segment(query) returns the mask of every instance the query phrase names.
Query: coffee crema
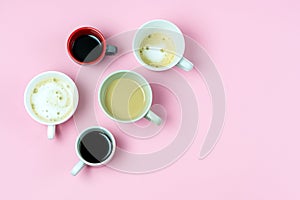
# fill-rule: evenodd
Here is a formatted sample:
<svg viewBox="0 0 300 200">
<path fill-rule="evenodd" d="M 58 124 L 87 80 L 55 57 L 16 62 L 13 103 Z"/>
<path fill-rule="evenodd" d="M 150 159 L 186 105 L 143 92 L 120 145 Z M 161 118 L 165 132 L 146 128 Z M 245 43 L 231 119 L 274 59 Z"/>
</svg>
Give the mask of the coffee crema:
<svg viewBox="0 0 300 200">
<path fill-rule="evenodd" d="M 140 46 L 139 53 L 140 56 L 144 63 L 153 67 L 159 68 L 161 67 L 165 67 L 172 63 L 175 57 L 176 51 L 175 43 L 174 42 L 171 38 L 166 35 L 162 33 L 156 32 L 158 33 L 154 33 L 150 34 L 143 39 Z"/>
<path fill-rule="evenodd" d="M 146 97 L 145 92 L 143 88 L 139 83 L 134 80 L 127 78 L 120 78 L 114 80 L 108 85 L 105 96 L 105 105 L 109 112 L 111 116 L 119 120 L 132 120 L 138 118 L 144 111 L 146 107 Z"/>
<path fill-rule="evenodd" d="M 66 82 L 58 78 L 49 78 L 41 81 L 34 86 L 30 96 L 31 109 L 38 118 L 44 122 L 49 123 L 57 122 L 66 119 L 74 109 L 73 97 L 74 95 L 74 90 L 73 86 Z"/>
</svg>

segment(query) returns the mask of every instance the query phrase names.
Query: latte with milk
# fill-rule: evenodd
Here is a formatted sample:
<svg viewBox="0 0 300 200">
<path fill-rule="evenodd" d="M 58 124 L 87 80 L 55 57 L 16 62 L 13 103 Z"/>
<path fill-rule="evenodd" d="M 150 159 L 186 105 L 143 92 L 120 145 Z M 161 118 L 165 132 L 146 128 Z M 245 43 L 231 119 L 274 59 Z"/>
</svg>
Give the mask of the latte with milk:
<svg viewBox="0 0 300 200">
<path fill-rule="evenodd" d="M 120 78 L 111 82 L 108 87 L 106 92 L 105 101 L 105 105 L 111 115 L 115 118 L 119 120 L 132 120 L 138 118 L 144 111 L 146 107 L 146 97 L 145 92 L 143 88 L 137 81 L 127 78 Z"/>
</svg>

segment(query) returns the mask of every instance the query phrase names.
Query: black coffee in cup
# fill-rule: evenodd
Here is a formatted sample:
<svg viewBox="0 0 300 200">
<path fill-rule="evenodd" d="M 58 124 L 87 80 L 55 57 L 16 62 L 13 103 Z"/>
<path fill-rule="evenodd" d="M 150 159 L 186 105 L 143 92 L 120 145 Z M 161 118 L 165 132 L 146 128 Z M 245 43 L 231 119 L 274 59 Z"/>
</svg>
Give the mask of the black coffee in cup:
<svg viewBox="0 0 300 200">
<path fill-rule="evenodd" d="M 97 164 L 95 163 L 100 163 L 104 161 L 109 157 L 112 152 L 113 147 L 112 146 L 112 142 L 110 138 L 103 132 L 99 130 L 94 130 L 84 135 L 79 144 L 79 152 L 82 158 L 87 161 L 87 162 Z"/>
<path fill-rule="evenodd" d="M 103 49 L 103 46 L 99 39 L 93 35 L 89 35 L 91 34 L 87 35 L 83 35 L 76 38 L 74 42 L 71 50 L 74 57 L 76 59 L 81 62 L 85 62 L 85 63 L 94 61 L 95 60 L 100 57 L 101 54 Z"/>
</svg>

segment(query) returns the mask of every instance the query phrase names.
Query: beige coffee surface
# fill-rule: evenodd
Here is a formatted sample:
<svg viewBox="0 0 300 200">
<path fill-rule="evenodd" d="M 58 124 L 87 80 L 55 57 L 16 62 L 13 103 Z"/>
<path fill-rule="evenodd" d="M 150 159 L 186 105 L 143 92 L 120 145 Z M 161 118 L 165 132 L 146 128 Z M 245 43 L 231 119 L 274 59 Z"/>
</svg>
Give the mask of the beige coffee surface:
<svg viewBox="0 0 300 200">
<path fill-rule="evenodd" d="M 145 93 L 142 87 L 136 81 L 126 78 L 118 78 L 120 79 L 113 80 L 107 88 L 106 92 L 105 101 L 106 106 L 111 115 L 115 118 L 119 120 L 130 120 L 135 119 L 141 115 L 144 111 L 146 107 L 146 98 Z"/>
<path fill-rule="evenodd" d="M 157 32 L 158 33 L 154 33 L 150 34 L 142 40 L 139 51 L 140 56 L 143 61 L 148 65 L 159 68 L 159 67 L 163 67 L 167 66 L 172 63 L 175 57 L 176 48 L 173 40 L 165 34 Z"/>
<path fill-rule="evenodd" d="M 50 123 L 54 122 L 61 121 L 67 118 L 74 109 L 73 100 L 74 92 L 74 88 L 68 83 L 58 78 L 48 78 L 37 83 L 32 91 L 30 98 L 31 107 L 36 116 L 41 120 L 45 122 Z"/>
</svg>

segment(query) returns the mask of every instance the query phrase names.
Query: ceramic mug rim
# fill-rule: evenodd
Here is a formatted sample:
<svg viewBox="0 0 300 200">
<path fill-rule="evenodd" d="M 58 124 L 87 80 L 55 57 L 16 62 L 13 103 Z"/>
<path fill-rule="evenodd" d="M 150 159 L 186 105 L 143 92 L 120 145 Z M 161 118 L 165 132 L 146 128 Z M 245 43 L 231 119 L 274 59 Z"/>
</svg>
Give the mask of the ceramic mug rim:
<svg viewBox="0 0 300 200">
<path fill-rule="evenodd" d="M 68 38 L 67 43 L 67 48 L 68 54 L 75 63 L 82 65 L 91 65 L 96 64 L 102 60 L 104 58 L 106 50 L 106 40 L 104 36 L 101 31 L 91 26 L 83 26 L 78 28 L 77 28 L 71 32 L 71 33 Z M 80 36 L 85 34 L 81 34 L 79 33 L 84 31 L 88 31 L 92 32 L 91 34 L 99 39 L 102 45 L 102 51 L 98 58 L 92 61 L 88 62 L 84 62 L 80 61 L 73 56 L 72 49 L 72 43 Z M 77 36 L 76 36 L 76 34 L 80 34 Z M 77 37 L 75 38 L 74 38 L 75 36 Z"/>
</svg>

